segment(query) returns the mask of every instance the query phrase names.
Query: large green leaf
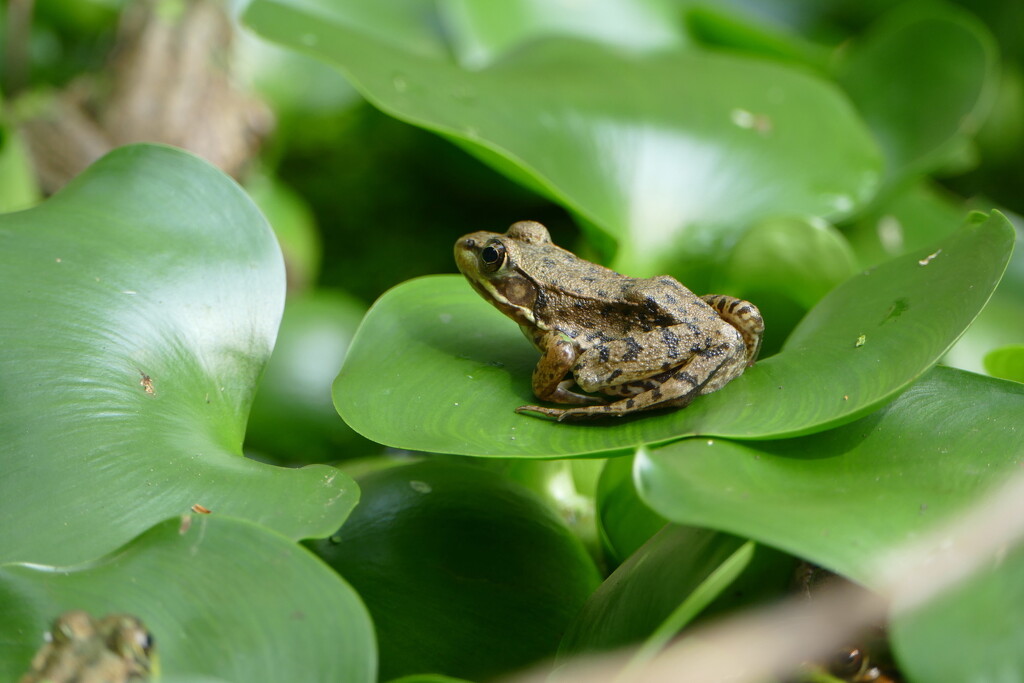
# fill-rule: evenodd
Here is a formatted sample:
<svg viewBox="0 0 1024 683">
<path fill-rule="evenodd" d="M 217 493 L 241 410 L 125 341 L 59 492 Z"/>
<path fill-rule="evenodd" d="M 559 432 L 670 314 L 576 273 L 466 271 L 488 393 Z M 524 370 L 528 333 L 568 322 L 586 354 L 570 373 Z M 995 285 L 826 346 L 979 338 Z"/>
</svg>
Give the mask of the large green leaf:
<svg viewBox="0 0 1024 683">
<path fill-rule="evenodd" d="M 0 565 L 0 613 L 3 617 L 4 638 L 0 638 L 0 680 L 13 680 L 26 669 L 52 619 L 66 610 L 83 609 L 96 616 L 125 612 L 139 616 L 154 637 L 165 679 L 196 675 L 215 676 L 227 681 L 274 682 L 289 680 L 375 682 L 376 656 L 373 627 L 366 609 L 352 588 L 304 549 L 288 539 L 246 521 L 212 515 L 184 516 L 162 521 L 114 553 L 93 562 L 63 567 L 16 564 Z"/>
<path fill-rule="evenodd" d="M 309 542 L 309 546 L 352 584 L 369 607 L 378 634 L 381 679 L 429 671 L 476 680 L 488 680 L 554 654 L 565 628 L 601 580 L 592 561 L 565 524 L 530 491 L 495 472 L 475 464 L 430 460 L 383 470 L 361 477 L 364 499 L 338 533 L 328 539 Z"/>
<path fill-rule="evenodd" d="M 443 134 L 507 174 L 553 198 L 596 228 L 595 242 L 619 242 L 619 262 L 642 275 L 669 263 L 672 252 L 685 252 L 690 267 L 698 268 L 716 253 L 725 231 L 733 234 L 754 219 L 773 214 L 845 215 L 871 197 L 880 173 L 880 154 L 850 105 L 834 86 L 809 74 L 770 62 L 690 49 L 662 50 L 640 54 L 563 36 L 508 47 L 497 60 L 472 70 L 456 65 L 442 32 L 432 30 L 430 2 L 412 2 L 383 16 L 374 3 L 351 2 L 322 11 L 265 0 L 255 0 L 245 15 L 246 22 L 266 37 L 317 55 L 338 66 L 369 101 L 394 117 Z M 457 23 L 447 31 L 482 30 L 479 20 Z M 466 36 L 451 39 L 456 46 L 468 42 Z"/>
<path fill-rule="evenodd" d="M 482 3 L 471 0 L 438 0 L 438 9 L 449 30 L 449 36 L 459 65 L 470 68 L 478 68 L 499 59 L 503 52 L 525 42 L 555 35 L 573 36 L 637 51 L 659 50 L 677 46 L 683 42 L 682 25 L 677 19 L 678 9 L 671 0 L 591 0 L 585 11 L 571 4 L 553 3 L 542 0 L 505 0 L 499 3 Z"/>
<path fill-rule="evenodd" d="M 597 650 L 608 650 L 642 642 L 651 637 L 648 646 L 663 645 L 712 603 L 719 601 L 719 609 L 738 603 L 748 604 L 768 596 L 777 597 L 785 591 L 792 578 L 794 561 L 785 555 L 734 536 L 709 530 L 669 524 L 629 557 L 590 597 L 566 632 L 559 651 L 559 657 Z"/>
<path fill-rule="evenodd" d="M 348 424 L 368 438 L 398 448 L 483 456 L 569 456 L 611 451 L 700 433 L 738 438 L 776 438 L 812 432 L 855 419 L 891 399 L 939 359 L 983 307 L 1004 270 L 1013 243 L 1013 231 L 1003 216 L 995 212 L 988 220 L 976 215 L 965 227 L 929 249 L 906 255 L 850 279 L 821 300 L 788 339 L 781 353 L 760 362 L 720 392 L 700 398 L 685 410 L 633 417 L 610 424 L 555 423 L 513 413 L 513 408 L 533 401 L 529 376 L 538 356 L 513 324 L 483 301 L 460 277 L 430 277 L 404 283 L 382 296 L 365 317 L 334 386 L 335 405 Z"/>
<path fill-rule="evenodd" d="M 32 210 L 0 216 L 0 281 L 4 296 L 0 325 L 0 559 L 65 565 L 92 559 L 119 546 L 156 522 L 200 504 L 214 512 L 251 519 L 293 538 L 327 534 L 337 528 L 359 496 L 352 480 L 327 467 L 284 471 L 240 457 L 244 428 L 257 379 L 272 348 L 284 298 L 284 276 L 280 252 L 264 219 L 236 184 L 199 158 L 171 148 L 147 145 L 122 148 L 103 158 L 61 192 Z"/>
<path fill-rule="evenodd" d="M 839 64 L 838 79 L 849 93 L 885 152 L 889 182 L 910 174 L 931 171 L 942 165 L 964 136 L 977 131 L 993 90 L 997 52 L 992 36 L 981 22 L 965 11 L 941 6 L 936 3 L 904 3 L 878 23 L 862 40 L 856 41 Z"/>
<path fill-rule="evenodd" d="M 940 520 L 948 519 L 1020 467 L 1024 446 L 1021 418 L 1024 413 L 1024 385 L 939 366 L 884 409 L 840 428 L 800 438 L 758 443 L 740 443 L 715 439 L 690 439 L 637 455 L 634 474 L 643 500 L 662 515 L 679 523 L 706 526 L 759 540 L 867 583 L 881 551 L 911 539 Z"/>
</svg>

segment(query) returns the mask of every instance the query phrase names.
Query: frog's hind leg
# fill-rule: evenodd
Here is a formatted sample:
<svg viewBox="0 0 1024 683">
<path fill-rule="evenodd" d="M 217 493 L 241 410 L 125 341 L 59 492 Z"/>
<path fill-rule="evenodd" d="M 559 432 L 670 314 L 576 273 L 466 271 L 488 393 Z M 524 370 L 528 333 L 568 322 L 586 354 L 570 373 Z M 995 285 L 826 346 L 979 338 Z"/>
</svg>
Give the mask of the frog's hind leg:
<svg viewBox="0 0 1024 683">
<path fill-rule="evenodd" d="M 726 295 L 709 294 L 700 298 L 713 308 L 724 321 L 739 331 L 742 336 L 746 350 L 746 362 L 748 366 L 753 365 L 759 352 L 764 330 L 764 321 L 756 306 L 747 301 Z"/>
<path fill-rule="evenodd" d="M 690 363 L 672 373 L 658 385 L 640 391 L 633 396 L 602 405 L 573 408 L 553 408 L 533 405 L 521 406 L 515 412 L 536 412 L 554 418 L 559 422 L 580 420 L 604 417 L 617 417 L 644 410 L 674 407 L 681 408 L 689 404 L 713 378 L 716 368 L 703 383 L 697 383 L 692 374 L 686 370 Z M 639 381 L 632 386 L 641 386 L 647 382 Z"/>
<path fill-rule="evenodd" d="M 711 345 L 703 352 L 692 356 L 678 367 L 647 379 L 630 382 L 628 387 L 615 387 L 612 391 L 628 397 L 607 404 L 574 408 L 551 408 L 531 405 L 518 408 L 516 412 L 534 412 L 555 418 L 558 422 L 603 417 L 618 417 L 635 412 L 653 409 L 673 407 L 681 408 L 689 404 L 696 396 L 717 390 L 741 372 L 745 357 L 739 348 L 738 332 L 732 331 L 733 341 L 722 337 L 719 344 Z M 627 395 L 638 388 L 640 392 L 631 396 Z"/>
</svg>

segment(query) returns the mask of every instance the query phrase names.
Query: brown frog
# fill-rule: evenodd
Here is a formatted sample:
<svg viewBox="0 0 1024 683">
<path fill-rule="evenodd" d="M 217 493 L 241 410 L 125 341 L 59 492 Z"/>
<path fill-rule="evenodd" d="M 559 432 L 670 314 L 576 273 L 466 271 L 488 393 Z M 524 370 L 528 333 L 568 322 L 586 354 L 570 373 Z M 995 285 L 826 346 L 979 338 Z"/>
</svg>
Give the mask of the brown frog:
<svg viewBox="0 0 1024 683">
<path fill-rule="evenodd" d="M 124 614 L 110 615 L 98 620 L 83 611 L 70 611 L 59 616 L 54 622 L 46 642 L 32 660 L 30 671 L 21 678 L 19 683 L 137 683 L 150 680 L 150 674 L 156 672 L 153 639 L 140 620 L 133 616 Z"/>
<path fill-rule="evenodd" d="M 757 357 L 765 324 L 754 304 L 724 295 L 697 296 L 672 277 L 632 278 L 582 259 L 552 243 L 546 227 L 532 220 L 514 223 L 504 234 L 481 231 L 462 236 L 454 246 L 456 265 L 481 296 L 518 323 L 526 336 L 542 354 L 532 377 L 533 392 L 540 400 L 581 406 L 563 409 L 524 404 L 515 411 L 537 413 L 562 421 L 599 416 L 621 416 L 638 411 L 688 405 L 696 396 L 714 392 L 742 373 Z M 574 384 L 585 392 L 600 392 L 619 399 L 612 401 L 571 390 Z"/>
</svg>

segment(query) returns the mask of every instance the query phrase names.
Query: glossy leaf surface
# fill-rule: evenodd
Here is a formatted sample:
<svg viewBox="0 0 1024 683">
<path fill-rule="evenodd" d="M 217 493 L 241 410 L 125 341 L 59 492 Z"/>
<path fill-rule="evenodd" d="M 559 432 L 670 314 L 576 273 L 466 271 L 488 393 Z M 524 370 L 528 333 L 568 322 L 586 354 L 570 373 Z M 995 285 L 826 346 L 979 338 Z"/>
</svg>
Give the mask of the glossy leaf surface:
<svg viewBox="0 0 1024 683">
<path fill-rule="evenodd" d="M 721 243 L 722 235 L 768 213 L 844 216 L 871 197 L 880 175 L 880 155 L 863 125 L 833 84 L 771 62 L 679 48 L 640 54 L 563 36 L 506 46 L 500 57 L 478 68 L 466 69 L 452 61 L 453 46 L 421 16 L 433 13 L 429 3 L 410 3 L 386 13 L 360 2 L 333 6 L 329 12 L 266 0 L 256 0 L 244 20 L 265 37 L 321 57 L 339 68 L 370 102 L 392 116 L 445 135 L 502 172 L 551 197 L 596 229 L 595 241 L 619 244 L 619 264 L 647 274 L 663 265 L 668 252 L 685 251 L 693 269 Z M 454 44 L 503 42 L 487 35 L 479 21 L 458 21 L 447 30 L 475 32 L 451 39 Z"/>
<path fill-rule="evenodd" d="M 1019 418 L 1024 412 L 1024 385 L 938 366 L 883 410 L 836 429 L 800 438 L 756 443 L 740 443 L 714 439 L 690 439 L 637 455 L 634 472 L 642 499 L 659 513 L 678 523 L 706 526 L 755 539 L 861 581 L 870 581 L 873 564 L 883 551 L 915 537 L 921 530 L 952 516 L 1019 467 L 1024 454 L 1024 435 Z"/>
<path fill-rule="evenodd" d="M 482 456 L 564 456 L 613 451 L 699 433 L 745 439 L 782 437 L 814 432 L 855 419 L 891 399 L 940 358 L 984 306 L 1006 266 L 1014 235 L 1006 219 L 995 213 L 986 220 L 979 216 L 944 241 L 926 250 L 901 257 L 852 278 L 833 290 L 805 317 L 778 355 L 759 362 L 721 391 L 701 398 L 682 411 L 637 416 L 610 423 L 581 424 L 555 423 L 513 413 L 514 407 L 533 402 L 529 378 L 538 356 L 512 323 L 483 301 L 460 277 L 425 277 L 402 284 L 382 296 L 365 317 L 334 386 L 335 405 L 350 426 L 368 438 L 397 448 Z"/>
<path fill-rule="evenodd" d="M 308 543 L 313 550 L 356 588 L 372 614 L 379 640 L 381 677 L 385 679 L 420 672 L 432 672 L 477 680 L 489 680 L 553 655 L 565 628 L 599 582 L 598 573 L 586 551 L 562 521 L 525 487 L 479 465 L 433 460 L 378 471 L 359 479 L 364 498 L 345 525 L 333 537 Z"/>
<path fill-rule="evenodd" d="M 376 680 L 376 654 L 373 626 L 360 599 L 348 585 L 303 548 L 281 536 L 246 521 L 210 515 L 185 516 L 162 521 L 125 546 L 94 562 L 68 567 L 13 564 L 0 565 L 0 611 L 4 616 L 4 636 L 0 641 L 0 679 L 13 680 L 26 670 L 52 620 L 65 611 L 82 608 L 97 617 L 122 612 L 138 616 L 155 639 L 163 680 L 192 680 L 198 676 L 256 683 L 292 680 L 329 680 L 371 683 Z"/>
<path fill-rule="evenodd" d="M 0 216 L 0 282 L 5 298 L 0 320 L 0 559 L 63 565 L 88 560 L 114 549 L 156 522 L 200 504 L 216 513 L 248 518 L 293 538 L 329 533 L 340 524 L 359 496 L 352 481 L 331 468 L 277 469 L 241 457 L 243 433 L 256 383 L 273 345 L 285 293 L 281 255 L 266 222 L 237 185 L 204 161 L 172 148 L 145 145 L 121 148 L 104 157 L 56 196 L 28 211 Z"/>
</svg>

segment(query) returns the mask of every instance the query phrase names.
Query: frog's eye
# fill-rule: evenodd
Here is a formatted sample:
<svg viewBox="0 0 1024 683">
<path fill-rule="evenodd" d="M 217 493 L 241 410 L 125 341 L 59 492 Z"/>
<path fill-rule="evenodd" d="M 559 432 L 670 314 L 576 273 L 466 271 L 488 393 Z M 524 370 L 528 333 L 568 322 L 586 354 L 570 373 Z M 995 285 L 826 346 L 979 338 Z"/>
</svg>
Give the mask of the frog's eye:
<svg viewBox="0 0 1024 683">
<path fill-rule="evenodd" d="M 500 242 L 486 247 L 480 252 L 480 256 L 484 269 L 488 272 L 494 272 L 498 270 L 504 262 L 506 255 L 505 247 Z"/>
</svg>

